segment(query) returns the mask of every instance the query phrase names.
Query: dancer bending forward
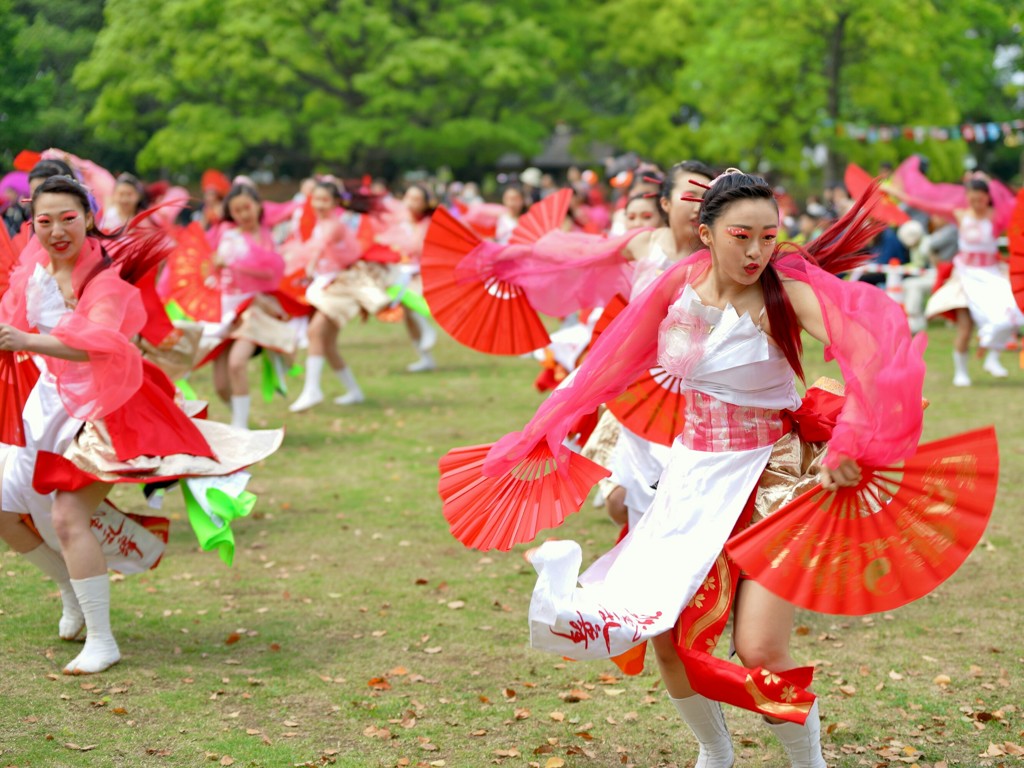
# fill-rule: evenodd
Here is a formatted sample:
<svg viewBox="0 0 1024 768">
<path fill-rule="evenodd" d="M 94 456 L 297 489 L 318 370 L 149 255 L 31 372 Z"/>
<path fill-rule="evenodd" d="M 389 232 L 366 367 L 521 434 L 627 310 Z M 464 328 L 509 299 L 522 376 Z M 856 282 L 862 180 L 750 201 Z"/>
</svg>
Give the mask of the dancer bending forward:
<svg viewBox="0 0 1024 768">
<path fill-rule="evenodd" d="M 556 456 L 568 427 L 578 415 L 617 395 L 655 364 L 679 379 L 686 396 L 685 428 L 675 441 L 652 505 L 630 534 L 581 575 L 582 551 L 574 541 L 550 541 L 531 553 L 538 576 L 529 613 L 532 646 L 574 659 L 613 658 L 628 673 L 642 669 L 645 641 L 651 640 L 670 698 L 700 743 L 700 768 L 728 768 L 734 764 L 733 745 L 717 699 L 760 712 L 785 747 L 794 766 L 821 768 L 818 705 L 809 690 L 812 670 L 797 668 L 789 649 L 795 607 L 750 580 L 740 580 L 722 551 L 729 537 L 818 480 L 827 487 L 856 485 L 862 464 L 885 465 L 912 455 L 920 436 L 924 337 L 912 340 L 902 311 L 869 285 L 843 282 L 830 273 L 848 267 L 873 231 L 857 208 L 803 253 L 777 248 L 778 212 L 771 187 L 761 178 L 730 171 L 712 182 L 701 204 L 698 233 L 706 249 L 670 268 L 610 324 L 570 383 L 553 394 L 522 432 L 510 434 L 493 446 L 482 469 L 485 476 L 502 477 L 544 442 Z M 804 443 L 804 423 L 816 428 L 805 437 L 822 441 L 822 428 L 801 404 L 793 375 L 802 376 L 800 334 L 803 329 L 826 345 L 826 357 L 837 359 L 846 381 L 846 396 L 827 444 Z M 733 638 L 742 666 L 711 656 L 727 621 L 737 580 Z"/>
</svg>

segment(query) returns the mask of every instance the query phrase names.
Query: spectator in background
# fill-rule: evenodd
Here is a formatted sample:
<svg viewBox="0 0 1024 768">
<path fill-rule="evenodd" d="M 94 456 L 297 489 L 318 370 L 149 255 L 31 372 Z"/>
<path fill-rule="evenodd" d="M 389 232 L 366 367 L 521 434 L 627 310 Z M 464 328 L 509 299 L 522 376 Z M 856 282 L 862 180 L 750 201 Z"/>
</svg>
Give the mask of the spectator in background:
<svg viewBox="0 0 1024 768">
<path fill-rule="evenodd" d="M 905 306 L 911 331 L 915 333 L 926 329 L 927 320 L 924 314 L 925 300 L 926 296 L 948 278 L 952 270 L 952 261 L 958 250 L 958 231 L 956 225 L 936 215 L 930 218 L 931 233 L 924 236 L 924 228 L 914 219 L 900 226 L 900 233 L 914 223 L 922 234 L 917 248 L 911 247 L 911 262 L 923 268 L 922 274 L 904 278 L 903 285 Z"/>
</svg>

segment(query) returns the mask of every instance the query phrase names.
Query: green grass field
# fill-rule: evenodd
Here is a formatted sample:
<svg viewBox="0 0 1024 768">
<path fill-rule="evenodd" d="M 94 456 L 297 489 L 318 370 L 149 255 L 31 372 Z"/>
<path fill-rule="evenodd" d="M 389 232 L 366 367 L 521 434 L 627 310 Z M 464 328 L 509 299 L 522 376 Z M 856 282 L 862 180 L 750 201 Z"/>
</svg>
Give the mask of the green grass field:
<svg viewBox="0 0 1024 768">
<path fill-rule="evenodd" d="M 346 409 L 328 404 L 299 416 L 288 415 L 284 399 L 253 407 L 256 425 L 288 425 L 284 449 L 253 471 L 258 511 L 235 525 L 239 547 L 233 568 L 224 567 L 215 554 L 198 552 L 175 492 L 166 505 L 174 520 L 168 554 L 157 570 L 113 583 L 113 625 L 125 658 L 99 677 L 67 678 L 58 673 L 78 647 L 56 639 L 59 597 L 42 575 L 10 552 L 0 555 L 0 766 L 449 766 L 691 766 L 697 747 L 667 701 L 655 671 L 624 679 L 611 663 L 573 663 L 529 650 L 526 617 L 534 573 L 519 554 L 468 552 L 448 534 L 436 491 L 437 458 L 451 447 L 491 441 L 523 424 L 541 399 L 530 385 L 539 368 L 529 360 L 486 358 L 444 339 L 437 350 L 439 371 L 424 376 L 403 373 L 413 356 L 402 327 L 373 322 L 345 330 L 342 347 L 370 400 Z M 950 333 L 938 324 L 931 331 L 925 440 L 995 423 L 1001 440 L 1002 471 L 997 506 L 983 543 L 955 576 L 926 599 L 888 614 L 849 619 L 800 613 L 794 644 L 796 659 L 817 664 L 826 755 L 831 766 L 1024 766 L 1024 667 L 1022 470 L 1024 466 L 1024 373 L 1014 366 L 1009 380 L 993 381 L 974 363 L 975 387 L 951 388 Z M 726 711 L 737 745 L 737 766 L 785 766 L 781 749 L 751 712 Z M 617 532 L 604 513 L 588 504 L 557 533 L 580 541 L 591 560 L 612 544 Z M 827 371 L 817 348 L 808 348 L 808 381 Z M 141 494 L 129 488 L 116 494 L 122 507 L 143 511 Z M 324 379 L 328 395 L 340 394 L 340 384 Z M 209 380 L 201 374 L 195 388 L 210 394 Z"/>
</svg>

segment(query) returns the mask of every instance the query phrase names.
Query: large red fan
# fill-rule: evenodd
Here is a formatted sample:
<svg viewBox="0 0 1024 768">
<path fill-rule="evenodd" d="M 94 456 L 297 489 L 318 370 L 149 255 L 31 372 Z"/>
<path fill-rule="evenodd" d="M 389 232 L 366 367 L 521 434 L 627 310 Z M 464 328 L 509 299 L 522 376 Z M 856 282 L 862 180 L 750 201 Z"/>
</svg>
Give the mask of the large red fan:
<svg viewBox="0 0 1024 768">
<path fill-rule="evenodd" d="M 919 446 L 918 453 L 898 467 L 863 468 L 863 481 L 856 487 L 829 492 L 816 486 L 776 513 L 730 540 L 725 550 L 758 583 L 796 605 L 821 613 L 859 615 L 890 610 L 926 595 L 956 571 L 980 540 L 994 505 L 998 473 L 998 449 L 994 429 L 990 427 Z"/>
<path fill-rule="evenodd" d="M 871 216 L 877 220 L 897 227 L 910 219 L 908 214 L 886 198 L 882 189 L 883 195 L 879 196 L 871 209 Z M 855 200 L 859 200 L 874 182 L 874 178 L 865 170 L 859 166 L 851 163 L 847 166 L 844 176 L 844 183 L 851 196 Z"/>
<path fill-rule="evenodd" d="M 39 370 L 29 354 L 24 352 L 0 351 L 0 441 L 9 445 L 25 446 L 25 438 L 22 414 L 26 401 L 40 375 Z"/>
<path fill-rule="evenodd" d="M 170 273 L 170 298 L 176 301 L 190 318 L 201 321 L 219 322 L 222 314 L 219 278 L 213 262 L 213 253 L 198 222 L 194 222 L 178 232 L 178 245 L 168 259 L 168 269 Z"/>
<path fill-rule="evenodd" d="M 647 371 L 622 394 L 605 404 L 620 423 L 632 432 L 649 441 L 669 446 L 681 432 L 684 424 L 685 400 L 682 389 L 682 380 L 658 366 Z M 616 295 L 605 308 L 595 326 L 591 341 L 591 346 L 628 303 L 622 296 Z"/>
<path fill-rule="evenodd" d="M 549 232 L 559 229 L 565 220 L 573 194 L 572 190 L 567 188 L 550 195 L 531 207 L 520 219 L 509 240 L 510 244 L 532 244 Z"/>
<path fill-rule="evenodd" d="M 9 286 L 11 274 L 18 261 L 19 252 L 14 245 L 8 233 L 6 226 L 0 226 L 0 296 L 2 296 L 6 291 Z"/>
<path fill-rule="evenodd" d="M 538 314 L 532 307 L 521 289 L 504 281 L 467 278 L 459 268 L 465 257 L 483 241 L 477 235 L 443 209 L 438 209 L 433 216 L 425 238 L 421 266 L 424 295 L 434 319 L 457 341 L 476 350 L 492 354 L 511 355 L 524 354 L 549 345 L 550 339 Z"/>
<path fill-rule="evenodd" d="M 517 544 L 532 541 L 542 529 L 560 525 L 568 515 L 578 511 L 595 483 L 611 474 L 601 466 L 563 447 L 556 460 L 543 442 L 514 468 L 501 477 L 485 477 L 480 470 L 492 445 L 479 445 L 453 449 L 439 461 L 441 475 L 438 488 L 443 504 L 443 510 L 453 535 L 468 547 L 484 550 L 496 549 L 507 551 Z"/>
<path fill-rule="evenodd" d="M 605 405 L 623 426 L 648 441 L 670 446 L 683 429 L 685 405 L 681 379 L 658 366 L 647 371 L 623 393 Z"/>
<path fill-rule="evenodd" d="M 1009 246 L 1009 271 L 1012 291 L 1018 307 L 1024 310 L 1024 188 L 1017 193 L 1016 204 L 1007 229 L 1007 234 Z"/>
</svg>

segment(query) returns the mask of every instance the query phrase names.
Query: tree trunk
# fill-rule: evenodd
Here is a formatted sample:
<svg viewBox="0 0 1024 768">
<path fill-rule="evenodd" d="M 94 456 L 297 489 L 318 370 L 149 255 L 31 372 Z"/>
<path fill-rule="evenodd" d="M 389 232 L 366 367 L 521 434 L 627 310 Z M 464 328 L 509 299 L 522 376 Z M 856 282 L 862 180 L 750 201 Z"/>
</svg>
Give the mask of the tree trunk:
<svg viewBox="0 0 1024 768">
<path fill-rule="evenodd" d="M 837 14 L 835 24 L 829 35 L 829 50 L 826 60 L 826 76 L 828 83 L 828 99 L 827 106 L 828 116 L 833 126 L 837 126 L 840 122 L 841 110 L 841 78 L 844 59 L 844 48 L 845 28 L 851 14 L 850 10 L 839 10 Z M 836 184 L 842 177 L 841 159 L 832 147 L 828 147 L 825 167 L 826 185 Z"/>
</svg>

